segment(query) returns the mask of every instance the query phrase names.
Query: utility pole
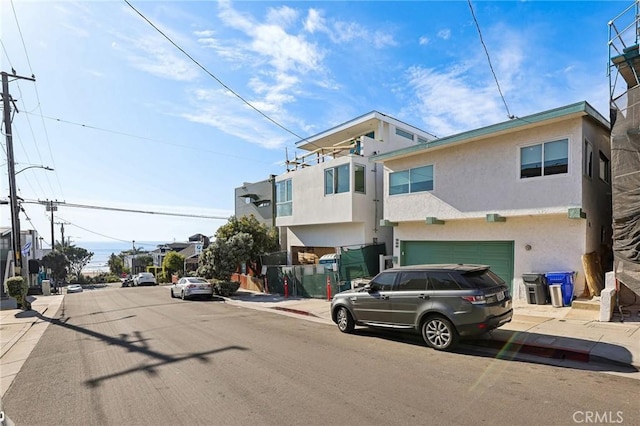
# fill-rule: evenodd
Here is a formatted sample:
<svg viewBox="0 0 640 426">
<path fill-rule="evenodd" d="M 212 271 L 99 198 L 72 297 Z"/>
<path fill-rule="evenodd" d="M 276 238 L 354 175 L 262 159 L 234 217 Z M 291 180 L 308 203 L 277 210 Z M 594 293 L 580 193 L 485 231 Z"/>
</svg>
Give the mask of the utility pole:
<svg viewBox="0 0 640 426">
<path fill-rule="evenodd" d="M 13 100 L 9 92 L 9 74 L 3 71 L 0 73 L 2 82 L 2 96 L 4 115 L 3 119 L 6 138 L 6 144 L 8 171 L 10 198 L 12 234 L 12 246 L 14 265 L 14 275 L 18 276 L 22 276 L 21 236 L 20 232 L 19 211 L 17 195 L 15 165 L 11 124 L 11 105 Z M 18 76 L 14 69 L 11 77 L 15 80 L 21 79 L 35 81 L 35 76 L 28 77 Z M 1 287 L 1 297 L 6 297 L 3 284 Z M 19 112 L 16 107 L 15 112 Z"/>
<path fill-rule="evenodd" d="M 51 250 L 55 252 L 54 224 L 55 226 L 54 215 L 54 211 L 57 211 L 59 204 L 64 204 L 64 202 L 55 201 L 51 200 L 41 201 L 39 199 L 38 203 L 46 205 L 46 211 L 51 211 Z"/>
</svg>

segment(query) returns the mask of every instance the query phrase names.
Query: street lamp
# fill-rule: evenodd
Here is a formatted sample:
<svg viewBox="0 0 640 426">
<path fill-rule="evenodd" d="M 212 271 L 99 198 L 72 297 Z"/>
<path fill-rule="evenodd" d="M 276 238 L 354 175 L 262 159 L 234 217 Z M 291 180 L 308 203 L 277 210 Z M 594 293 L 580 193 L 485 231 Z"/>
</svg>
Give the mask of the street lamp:
<svg viewBox="0 0 640 426">
<path fill-rule="evenodd" d="M 48 166 L 40 165 L 31 165 L 29 166 L 24 168 L 20 170 L 15 172 L 15 176 L 16 175 L 28 169 L 35 168 L 40 168 L 49 171 L 54 171 L 54 169 Z"/>
</svg>

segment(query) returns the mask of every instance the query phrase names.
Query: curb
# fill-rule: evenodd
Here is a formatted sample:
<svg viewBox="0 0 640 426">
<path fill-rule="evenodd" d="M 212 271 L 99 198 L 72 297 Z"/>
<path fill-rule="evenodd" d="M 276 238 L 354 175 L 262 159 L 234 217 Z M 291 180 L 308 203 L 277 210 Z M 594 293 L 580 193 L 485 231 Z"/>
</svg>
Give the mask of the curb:
<svg viewBox="0 0 640 426">
<path fill-rule="evenodd" d="M 306 316 L 310 316 L 318 318 L 322 318 L 310 312 L 302 310 L 291 308 L 277 306 L 273 307 L 272 307 L 272 309 L 282 311 L 293 313 Z"/>
<path fill-rule="evenodd" d="M 601 361 L 612 362 L 616 362 L 602 357 L 592 357 L 588 351 L 584 351 L 572 349 L 542 345 L 534 345 L 525 343 L 513 342 L 493 338 L 490 340 L 469 340 L 468 343 L 474 346 L 480 346 L 495 349 L 501 352 L 518 353 L 537 356 L 545 358 L 574 361 L 588 363 L 596 360 L 596 358 Z M 629 364 L 617 363 L 627 365 Z"/>
</svg>

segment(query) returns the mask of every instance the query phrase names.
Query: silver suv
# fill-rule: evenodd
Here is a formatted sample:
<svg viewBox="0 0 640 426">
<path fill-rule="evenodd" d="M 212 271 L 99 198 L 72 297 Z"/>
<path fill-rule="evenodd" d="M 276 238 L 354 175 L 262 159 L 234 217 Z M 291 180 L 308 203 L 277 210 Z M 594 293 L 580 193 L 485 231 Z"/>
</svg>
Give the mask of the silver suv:
<svg viewBox="0 0 640 426">
<path fill-rule="evenodd" d="M 349 333 L 358 325 L 400 329 L 412 329 L 420 332 L 427 345 L 438 350 L 451 350 L 457 343 L 460 336 L 471 336 L 485 333 L 512 320 L 512 301 L 506 283 L 485 265 L 447 264 L 443 265 L 420 265 L 391 268 L 380 273 L 363 287 L 338 293 L 333 298 L 331 304 L 332 318 L 342 332 Z"/>
</svg>

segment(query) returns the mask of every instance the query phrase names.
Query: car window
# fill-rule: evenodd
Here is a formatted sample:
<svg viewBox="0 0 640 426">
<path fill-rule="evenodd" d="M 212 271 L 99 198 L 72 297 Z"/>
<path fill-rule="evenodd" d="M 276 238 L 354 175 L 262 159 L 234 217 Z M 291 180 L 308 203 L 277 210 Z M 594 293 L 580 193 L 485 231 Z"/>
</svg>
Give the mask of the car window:
<svg viewBox="0 0 640 426">
<path fill-rule="evenodd" d="M 427 289 L 427 276 L 426 272 L 422 271 L 410 271 L 406 272 L 401 272 L 397 288 L 396 287 L 397 291 L 423 291 Z"/>
<path fill-rule="evenodd" d="M 191 278 L 190 277 L 189 282 L 194 283 L 199 283 L 197 284 L 204 283 L 208 283 L 207 281 L 202 279 L 196 278 Z"/>
<path fill-rule="evenodd" d="M 184 284 L 186 280 L 184 279 L 186 278 L 181 278 L 178 282 L 178 284 Z"/>
<path fill-rule="evenodd" d="M 473 285 L 473 288 L 481 289 L 494 287 L 506 284 L 502 279 L 490 270 L 482 270 L 480 271 L 473 271 L 462 274 L 464 278 Z"/>
<path fill-rule="evenodd" d="M 428 272 L 429 290 L 460 290 L 460 286 L 451 274 L 447 272 Z"/>
<path fill-rule="evenodd" d="M 373 287 L 375 284 L 375 288 L 379 291 L 388 291 L 392 290 L 397 274 L 397 272 L 383 272 L 378 275 L 372 280 L 370 284 Z"/>
</svg>

